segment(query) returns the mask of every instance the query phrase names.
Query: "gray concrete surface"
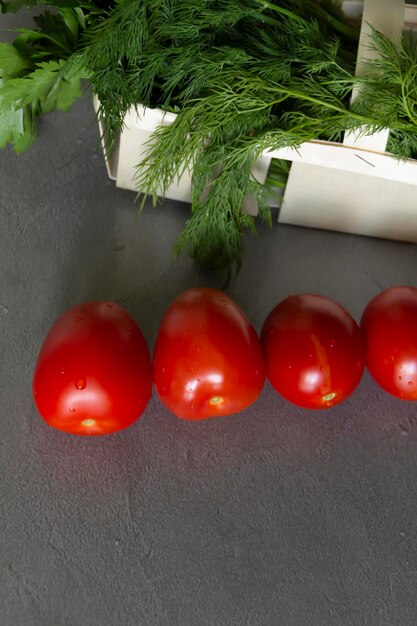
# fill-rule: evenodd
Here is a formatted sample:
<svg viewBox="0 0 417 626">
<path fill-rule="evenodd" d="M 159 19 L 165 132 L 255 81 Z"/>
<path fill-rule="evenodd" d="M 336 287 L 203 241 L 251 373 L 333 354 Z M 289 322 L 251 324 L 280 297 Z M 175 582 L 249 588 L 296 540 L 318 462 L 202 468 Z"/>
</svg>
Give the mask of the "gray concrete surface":
<svg viewBox="0 0 417 626">
<path fill-rule="evenodd" d="M 77 103 L 70 114 L 53 114 L 41 121 L 38 143 L 18 158 L 9 150 L 0 151 L 0 621 L 5 626 L 410 626 L 417 624 L 417 416 L 415 406 L 386 396 L 366 374 L 354 397 L 329 412 L 308 412 L 291 406 L 266 387 L 256 406 L 237 416 L 195 424 L 177 420 L 153 397 L 142 419 L 129 430 L 103 438 L 84 439 L 65 435 L 46 426 L 36 413 L 31 396 L 31 377 L 39 346 L 50 324 L 65 308 L 87 299 L 113 299 L 128 308 L 143 328 L 151 347 L 163 310 L 174 296 L 190 286 L 212 284 L 186 257 L 176 262 L 170 247 L 185 220 L 188 208 L 168 202 L 156 209 L 147 208 L 137 222 L 133 193 L 117 190 L 107 178 L 89 97 Z M 228 290 L 259 328 L 271 306 L 291 292 L 316 291 L 337 299 L 358 318 L 364 305 L 381 289 L 399 283 L 416 284 L 417 247 L 411 245 L 276 225 L 271 231 L 261 229 L 259 238 L 247 238 L 243 270 Z"/>
</svg>

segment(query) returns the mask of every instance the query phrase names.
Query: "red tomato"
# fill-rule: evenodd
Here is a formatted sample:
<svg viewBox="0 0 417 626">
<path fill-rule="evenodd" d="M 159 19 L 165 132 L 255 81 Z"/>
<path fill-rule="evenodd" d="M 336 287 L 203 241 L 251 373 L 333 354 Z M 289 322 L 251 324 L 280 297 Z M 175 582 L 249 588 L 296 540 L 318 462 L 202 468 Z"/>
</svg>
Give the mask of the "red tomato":
<svg viewBox="0 0 417 626">
<path fill-rule="evenodd" d="M 160 326 L 154 352 L 154 381 L 157 392 L 163 403 L 178 417 L 195 420 L 228 415 L 241 411 L 253 403 L 259 396 L 265 379 L 262 349 L 256 332 L 244 314 L 231 298 L 219 290 L 208 288 L 195 288 L 184 293 L 174 300 L 166 312 Z"/>
<path fill-rule="evenodd" d="M 125 428 L 137 420 L 144 410 L 150 398 L 152 389 L 152 373 L 150 355 L 143 334 L 131 316 L 122 308 L 116 304 L 108 302 L 92 302 L 75 306 L 60 317 L 50 330 L 41 348 L 33 377 L 33 391 L 35 403 L 40 414 L 50 426 L 70 433 L 84 435 L 98 435 L 110 433 Z"/>
<path fill-rule="evenodd" d="M 397 286 L 382 292 L 370 301 L 363 312 L 361 323 L 366 348 L 367 366 L 372 376 L 383 389 L 394 396 L 407 400 L 417 400 L 417 289 L 409 286 Z"/>
<path fill-rule="evenodd" d="M 275 389 L 289 401 L 301 407 L 315 409 L 331 407 L 339 403 L 352 393 L 361 379 L 364 368 L 364 353 L 363 344 L 359 328 L 351 315 L 337 303 L 320 295 L 304 294 L 289 297 L 275 307 L 265 321 L 261 335 L 266 361 L 267 377 Z"/>
</svg>

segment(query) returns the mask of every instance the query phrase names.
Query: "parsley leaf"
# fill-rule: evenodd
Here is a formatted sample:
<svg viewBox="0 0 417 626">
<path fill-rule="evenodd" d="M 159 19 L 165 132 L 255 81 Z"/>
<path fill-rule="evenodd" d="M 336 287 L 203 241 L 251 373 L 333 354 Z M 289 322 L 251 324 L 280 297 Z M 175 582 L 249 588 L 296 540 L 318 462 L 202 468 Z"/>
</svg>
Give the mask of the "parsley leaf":
<svg viewBox="0 0 417 626">
<path fill-rule="evenodd" d="M 41 113 L 45 113 L 57 108 L 66 112 L 76 99 L 82 95 L 80 77 L 67 75 L 64 70 L 66 61 L 59 61 L 50 61 L 39 63 L 35 70 L 23 78 L 13 78 L 5 82 L 0 88 L 0 96 L 7 106 L 16 108 L 32 104 L 38 104 Z"/>
<path fill-rule="evenodd" d="M 16 152 L 20 153 L 31 145 L 34 140 L 36 135 L 32 112 L 30 108 L 26 107 L 15 108 L 9 104 L 0 96 L 0 148 L 5 147 L 9 143 L 13 144 Z M 4 83 L 0 78 L 0 90 Z"/>
<path fill-rule="evenodd" d="M 13 77 L 17 76 L 25 70 L 31 67 L 28 59 L 23 57 L 15 47 L 13 44 L 4 42 L 0 44 L 0 77 Z"/>
</svg>

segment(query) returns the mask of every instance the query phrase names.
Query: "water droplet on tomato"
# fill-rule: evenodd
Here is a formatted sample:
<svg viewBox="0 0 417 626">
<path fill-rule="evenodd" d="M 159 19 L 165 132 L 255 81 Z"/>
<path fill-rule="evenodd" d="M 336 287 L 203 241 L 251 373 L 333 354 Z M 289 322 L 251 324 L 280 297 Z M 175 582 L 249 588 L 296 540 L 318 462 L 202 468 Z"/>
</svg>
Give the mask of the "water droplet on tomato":
<svg viewBox="0 0 417 626">
<path fill-rule="evenodd" d="M 401 381 L 402 380 L 402 376 L 400 376 L 397 378 Z"/>
<path fill-rule="evenodd" d="M 408 383 L 409 386 L 412 386 L 413 384 L 412 380 L 411 382 L 410 380 Z"/>
<path fill-rule="evenodd" d="M 391 355 L 390 358 L 393 362 L 395 360 L 395 356 L 393 355 Z"/>
<path fill-rule="evenodd" d="M 164 368 L 161 368 L 161 370 L 164 374 L 166 370 L 166 368 L 162 367 Z"/>
<path fill-rule="evenodd" d="M 61 375 L 63 375 L 65 372 L 65 370 L 63 369 L 60 370 Z"/>
<path fill-rule="evenodd" d="M 69 410 L 70 413 L 75 413 L 76 411 L 77 410 L 73 407 L 70 407 Z"/>
<path fill-rule="evenodd" d="M 75 383 L 75 387 L 79 390 L 81 390 L 85 388 L 86 387 L 86 383 L 85 379 L 78 379 Z"/>
<path fill-rule="evenodd" d="M 330 348 L 334 348 L 336 344 L 337 343 L 335 339 L 332 339 L 330 343 Z"/>
<path fill-rule="evenodd" d="M 113 308 L 113 304 L 108 303 L 106 304 L 107 308 Z"/>
</svg>

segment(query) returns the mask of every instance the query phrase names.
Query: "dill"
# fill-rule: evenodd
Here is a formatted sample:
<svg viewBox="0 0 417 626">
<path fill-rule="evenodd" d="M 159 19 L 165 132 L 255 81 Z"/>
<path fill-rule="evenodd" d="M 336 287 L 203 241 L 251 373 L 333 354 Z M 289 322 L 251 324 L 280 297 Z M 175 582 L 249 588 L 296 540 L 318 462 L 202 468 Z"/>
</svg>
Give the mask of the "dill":
<svg viewBox="0 0 417 626">
<path fill-rule="evenodd" d="M 370 63 L 364 76 L 354 77 L 359 29 L 347 21 L 337 0 L 98 0 L 94 1 L 49 0 L 55 11 L 43 10 L 38 17 L 35 30 L 20 29 L 13 44 L 0 43 L 0 147 L 11 142 L 19 152 L 34 140 L 36 116 L 57 107 L 66 110 L 81 93 L 81 80 L 87 77 L 100 102 L 99 117 L 106 119 L 106 141 L 110 147 L 122 126 L 126 111 L 139 104 L 178 113 L 174 125 L 156 130 L 145 159 L 138 165 L 136 182 L 144 200 L 151 195 L 154 202 L 186 170 L 192 171 L 192 212 L 175 246 L 176 252 L 187 251 L 200 263 L 228 273 L 241 265 L 244 230 L 255 231 L 255 220 L 241 209 L 248 197 L 256 200 L 260 219 L 270 222 L 270 211 L 267 202 L 271 180 L 285 185 L 285 167 L 275 163 L 264 186 L 252 174 L 253 162 L 266 150 L 296 146 L 313 139 L 341 141 L 346 130 L 360 130 L 364 134 L 390 127 L 389 150 L 404 159 L 417 154 L 417 50 L 409 36 L 397 45 L 375 31 L 369 44 L 378 50 L 380 58 Z M 39 4 L 34 0 L 0 0 L 2 11 Z M 358 97 L 349 105 L 353 87 L 360 86 Z"/>
</svg>

